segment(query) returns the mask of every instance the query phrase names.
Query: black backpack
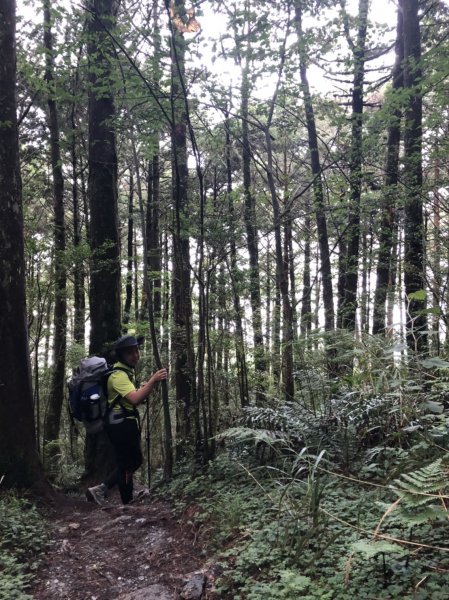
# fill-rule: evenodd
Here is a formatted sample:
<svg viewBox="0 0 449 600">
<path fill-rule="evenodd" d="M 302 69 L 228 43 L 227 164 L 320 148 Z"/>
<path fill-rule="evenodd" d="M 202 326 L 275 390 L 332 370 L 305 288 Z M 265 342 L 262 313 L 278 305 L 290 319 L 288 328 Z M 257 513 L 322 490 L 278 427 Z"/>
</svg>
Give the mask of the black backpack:
<svg viewBox="0 0 449 600">
<path fill-rule="evenodd" d="M 76 372 L 68 382 L 68 386 L 69 394 L 68 398 L 69 404 L 69 409 L 71 417 L 83 423 L 88 433 L 97 433 L 103 429 L 103 420 L 107 410 L 107 381 L 108 377 L 114 370 L 109 368 L 105 359 L 98 357 L 82 358 L 77 368 Z"/>
</svg>

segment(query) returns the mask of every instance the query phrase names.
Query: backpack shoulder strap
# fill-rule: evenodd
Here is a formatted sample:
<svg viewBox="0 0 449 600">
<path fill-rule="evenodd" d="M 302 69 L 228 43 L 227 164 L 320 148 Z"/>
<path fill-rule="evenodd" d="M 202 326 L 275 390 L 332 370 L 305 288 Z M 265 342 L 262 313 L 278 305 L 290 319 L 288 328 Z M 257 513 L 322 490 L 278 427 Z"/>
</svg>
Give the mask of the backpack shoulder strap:
<svg viewBox="0 0 449 600">
<path fill-rule="evenodd" d="M 119 371 L 125 372 L 127 375 L 130 381 L 134 386 L 134 382 L 132 381 L 130 371 L 122 367 L 114 367 L 109 371 L 107 372 L 106 381 L 107 383 L 107 380 L 112 373 Z M 121 405 L 121 401 L 122 397 L 119 393 L 112 401 L 107 403 L 107 413 L 115 407 L 117 403 Z M 107 393 L 107 388 L 106 391 Z"/>
<path fill-rule="evenodd" d="M 121 371 L 126 373 L 130 379 L 131 381 L 130 374 L 129 370 L 122 367 L 113 367 L 108 374 L 108 375 L 112 374 L 112 373 L 117 371 Z"/>
</svg>

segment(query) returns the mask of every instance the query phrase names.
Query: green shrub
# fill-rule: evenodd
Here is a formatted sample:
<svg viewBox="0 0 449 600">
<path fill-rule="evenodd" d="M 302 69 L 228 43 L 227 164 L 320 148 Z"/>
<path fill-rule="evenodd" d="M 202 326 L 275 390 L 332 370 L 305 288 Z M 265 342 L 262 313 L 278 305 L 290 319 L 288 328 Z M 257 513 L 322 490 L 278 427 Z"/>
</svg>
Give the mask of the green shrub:
<svg viewBox="0 0 449 600">
<path fill-rule="evenodd" d="M 36 569 L 40 555 L 48 545 L 48 538 L 45 521 L 32 504 L 12 494 L 6 494 L 0 497 L 0 600 L 28 600 L 32 598 L 25 591 L 29 585 L 32 577 L 32 571 Z"/>
</svg>

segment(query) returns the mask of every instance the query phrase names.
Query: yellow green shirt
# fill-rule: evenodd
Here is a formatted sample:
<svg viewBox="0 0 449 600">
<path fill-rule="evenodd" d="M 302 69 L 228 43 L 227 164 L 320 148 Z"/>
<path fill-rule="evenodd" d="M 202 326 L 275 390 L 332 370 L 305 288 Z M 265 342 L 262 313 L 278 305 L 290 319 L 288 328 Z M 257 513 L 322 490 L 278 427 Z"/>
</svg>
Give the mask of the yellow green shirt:
<svg viewBox="0 0 449 600">
<path fill-rule="evenodd" d="M 119 395 L 121 398 L 120 402 L 116 402 L 113 408 L 113 411 L 120 411 L 121 406 L 130 411 L 134 412 L 136 407 L 124 398 L 129 393 L 136 390 L 136 382 L 134 369 L 119 361 L 113 365 L 113 369 L 124 369 L 112 372 L 107 381 L 108 403 L 110 406 Z"/>
</svg>

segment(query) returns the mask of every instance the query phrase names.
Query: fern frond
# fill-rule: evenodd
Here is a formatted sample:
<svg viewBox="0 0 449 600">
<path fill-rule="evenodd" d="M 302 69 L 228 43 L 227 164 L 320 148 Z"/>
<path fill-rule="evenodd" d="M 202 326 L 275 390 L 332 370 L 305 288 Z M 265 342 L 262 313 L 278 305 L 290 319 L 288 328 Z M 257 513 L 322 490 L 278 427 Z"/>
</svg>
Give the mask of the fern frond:
<svg viewBox="0 0 449 600">
<path fill-rule="evenodd" d="M 283 432 L 275 432 L 263 429 L 256 429 L 248 427 L 232 427 L 217 435 L 217 439 L 223 440 L 226 439 L 232 440 L 238 443 L 246 442 L 263 443 L 272 446 L 278 443 L 286 441 L 286 436 L 281 433 Z"/>
<path fill-rule="evenodd" d="M 411 526 L 410 527 L 423 524 L 440 520 L 447 520 L 447 514 L 445 510 L 443 510 L 441 506 L 434 505 L 430 505 L 419 509 L 419 512 L 408 511 L 407 514 L 404 510 L 401 515 L 401 523 Z"/>
<path fill-rule="evenodd" d="M 390 487 L 411 506 L 418 506 L 427 504 L 432 501 L 434 496 L 437 496 L 440 491 L 448 487 L 446 471 L 442 464 L 442 459 L 440 458 L 414 472 L 402 474 L 400 478 L 394 480 Z M 427 497 L 425 494 L 431 494 Z"/>
<path fill-rule="evenodd" d="M 448 488 L 446 468 L 444 467 L 440 458 L 417 470 L 406 474 L 401 474 L 400 478 L 393 481 L 390 487 L 400 499 L 400 504 L 396 501 L 396 509 L 392 521 L 410 527 L 448 518 L 444 504 L 437 504 L 441 492 Z"/>
</svg>

